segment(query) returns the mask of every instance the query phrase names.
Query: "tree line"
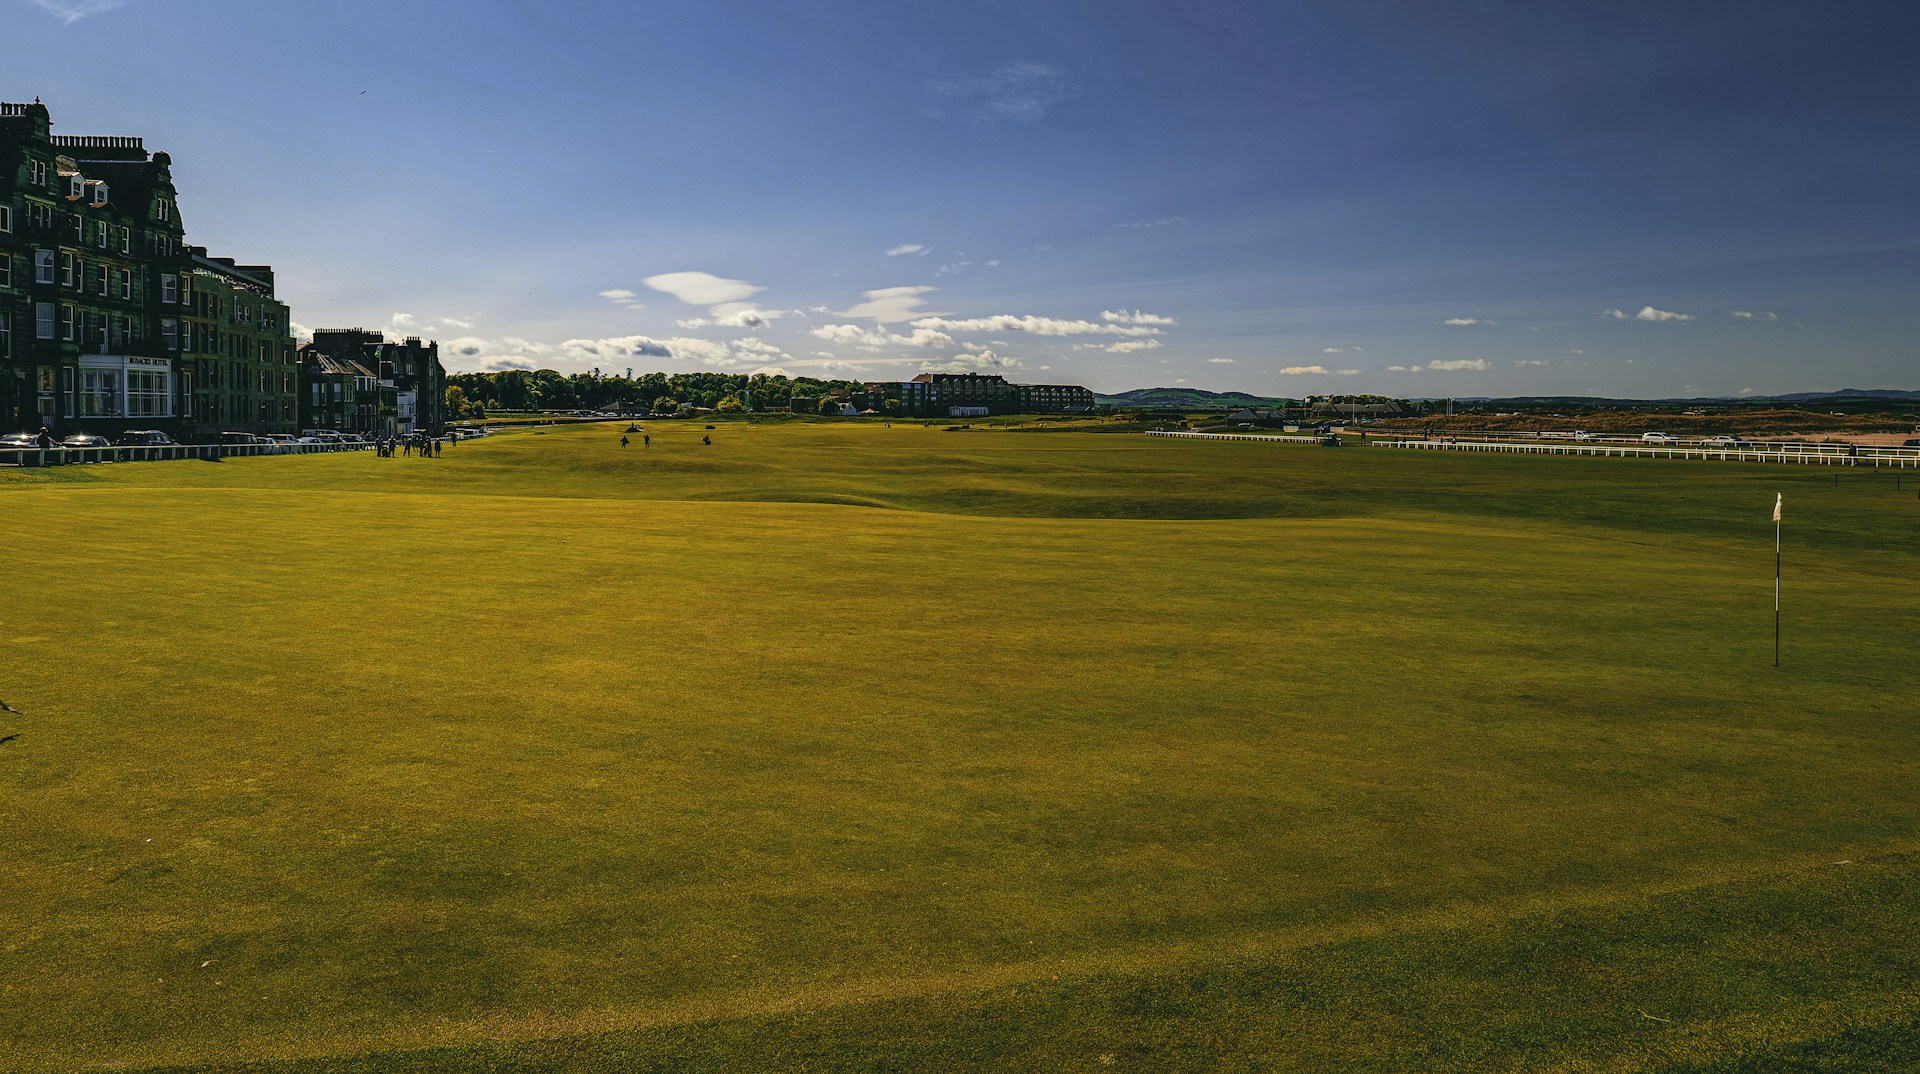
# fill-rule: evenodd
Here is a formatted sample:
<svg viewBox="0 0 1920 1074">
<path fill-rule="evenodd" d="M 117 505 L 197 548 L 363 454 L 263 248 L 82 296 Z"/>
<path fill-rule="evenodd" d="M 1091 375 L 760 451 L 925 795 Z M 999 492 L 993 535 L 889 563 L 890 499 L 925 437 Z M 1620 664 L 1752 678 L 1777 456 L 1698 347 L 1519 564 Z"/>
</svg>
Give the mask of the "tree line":
<svg viewBox="0 0 1920 1074">
<path fill-rule="evenodd" d="M 837 389 L 862 398 L 867 392 L 860 382 L 769 374 L 683 373 L 603 374 L 599 369 L 568 375 L 549 369 L 450 374 L 447 379 L 447 416 L 454 419 L 481 417 L 493 411 L 568 410 L 612 410 L 647 413 L 674 413 L 682 409 L 705 408 L 727 411 L 786 409 L 798 397 L 809 412 Z"/>
</svg>

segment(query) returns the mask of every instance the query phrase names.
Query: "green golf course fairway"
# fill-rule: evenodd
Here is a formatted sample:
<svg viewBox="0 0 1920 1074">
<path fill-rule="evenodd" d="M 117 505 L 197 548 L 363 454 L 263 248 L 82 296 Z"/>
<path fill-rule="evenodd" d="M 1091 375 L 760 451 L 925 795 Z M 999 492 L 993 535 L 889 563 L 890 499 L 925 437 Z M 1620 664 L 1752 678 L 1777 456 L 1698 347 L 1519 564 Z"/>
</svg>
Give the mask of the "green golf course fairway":
<svg viewBox="0 0 1920 1074">
<path fill-rule="evenodd" d="M 0 1069 L 275 1072 L 1408 1071 L 1884 1072 L 1920 1067 L 1920 676 L 1916 479 L 1818 468 L 1614 459 L 1454 455 L 1102 434 L 796 422 L 700 426 L 662 422 L 623 450 L 617 424 L 511 432 L 418 460 L 361 453 L 0 471 L 0 534 L 15 557 L 3 659 L 0 761 Z M 1772 667 L 1774 493 L 1786 494 L 1785 666 Z"/>
</svg>

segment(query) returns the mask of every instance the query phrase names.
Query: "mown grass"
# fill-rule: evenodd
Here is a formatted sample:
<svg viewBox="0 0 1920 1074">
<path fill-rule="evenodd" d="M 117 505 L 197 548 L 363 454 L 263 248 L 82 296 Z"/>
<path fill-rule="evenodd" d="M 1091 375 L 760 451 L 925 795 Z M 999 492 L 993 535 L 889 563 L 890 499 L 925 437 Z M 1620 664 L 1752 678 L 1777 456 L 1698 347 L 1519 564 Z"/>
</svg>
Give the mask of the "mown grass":
<svg viewBox="0 0 1920 1074">
<path fill-rule="evenodd" d="M 25 711 L 0 754 L 0 994 L 18 1017 L 0 1035 L 0 1069 L 163 1068 L 189 1070 L 1593 1070 L 1900 1069 L 1914 1023 L 1916 847 L 1913 492 L 1865 475 L 1624 460 L 1435 456 L 1275 445 L 802 424 L 700 428 L 660 424 L 651 449 L 617 447 L 619 425 L 508 434 L 424 460 L 345 455 L 0 474 L 0 530 L 24 563 L 0 695 Z M 1790 507 L 1787 667 L 1771 668 L 1771 495 L 1784 487 Z"/>
</svg>

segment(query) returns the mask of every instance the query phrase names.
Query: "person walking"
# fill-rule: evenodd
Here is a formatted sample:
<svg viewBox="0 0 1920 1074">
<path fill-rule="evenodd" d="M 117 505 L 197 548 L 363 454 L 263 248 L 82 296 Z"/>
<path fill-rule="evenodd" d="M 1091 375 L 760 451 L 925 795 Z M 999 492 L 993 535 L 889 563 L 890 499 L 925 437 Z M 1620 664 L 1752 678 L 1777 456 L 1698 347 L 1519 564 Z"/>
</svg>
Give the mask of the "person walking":
<svg viewBox="0 0 1920 1074">
<path fill-rule="evenodd" d="M 710 446 L 712 442 L 711 437 L 707 435 L 703 435 L 701 439 L 703 444 Z"/>
<path fill-rule="evenodd" d="M 629 446 L 630 442 L 629 438 L 623 435 L 619 441 L 620 445 L 623 449 Z"/>
<path fill-rule="evenodd" d="M 643 433 L 642 437 L 643 443 L 643 448 L 650 448 L 650 434 Z"/>
</svg>

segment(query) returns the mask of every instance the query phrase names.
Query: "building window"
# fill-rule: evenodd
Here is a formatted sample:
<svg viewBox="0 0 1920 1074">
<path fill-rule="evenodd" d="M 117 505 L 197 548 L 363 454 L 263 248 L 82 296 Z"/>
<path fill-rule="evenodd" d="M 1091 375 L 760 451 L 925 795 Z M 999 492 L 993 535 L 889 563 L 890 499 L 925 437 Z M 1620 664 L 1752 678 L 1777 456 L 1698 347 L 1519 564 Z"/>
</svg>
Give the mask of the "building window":
<svg viewBox="0 0 1920 1074">
<path fill-rule="evenodd" d="M 4 252 L 0 252 L 0 288 L 12 288 L 12 259 L 10 255 Z"/>
<path fill-rule="evenodd" d="M 62 253 L 60 257 L 61 279 L 61 285 L 70 288 L 76 287 L 75 262 L 73 255 L 68 253 Z"/>
<path fill-rule="evenodd" d="M 9 358 L 12 352 L 11 333 L 11 313 L 0 312 L 0 359 Z"/>
<path fill-rule="evenodd" d="M 75 337 L 75 307 L 70 304 L 62 304 L 60 308 L 61 338 L 66 341 L 73 341 Z"/>
<path fill-rule="evenodd" d="M 11 205 L 0 205 L 0 233 L 13 233 L 13 210 Z"/>
<path fill-rule="evenodd" d="M 171 274 L 163 274 L 161 278 L 161 301 L 165 303 L 174 304 L 178 302 L 179 293 L 178 276 Z"/>
<path fill-rule="evenodd" d="M 35 250 L 34 257 L 36 283 L 51 284 L 55 281 L 55 253 L 50 250 Z"/>
<path fill-rule="evenodd" d="M 99 272 L 98 283 L 98 294 L 103 297 L 109 296 L 111 291 L 110 276 L 110 269 L 105 265 L 101 265 L 97 267 Z"/>
<path fill-rule="evenodd" d="M 185 352 L 191 352 L 195 349 L 193 343 L 194 337 L 194 322 L 183 320 L 180 324 L 180 351 Z"/>
<path fill-rule="evenodd" d="M 40 340 L 51 340 L 55 338 L 56 324 L 56 311 L 53 303 L 41 302 L 35 305 L 36 317 L 36 338 Z"/>
<path fill-rule="evenodd" d="M 170 415 L 170 394 L 168 388 L 168 376 L 167 372 L 129 369 L 127 373 L 127 416 L 132 417 L 165 417 Z"/>
<path fill-rule="evenodd" d="M 71 367 L 61 368 L 61 391 L 63 404 L 63 411 L 66 417 L 71 418 L 75 416 L 75 370 Z"/>
<path fill-rule="evenodd" d="M 191 373 L 184 371 L 180 375 L 180 396 L 182 403 L 183 416 L 190 417 L 194 414 Z"/>
<path fill-rule="evenodd" d="M 84 369 L 81 374 L 81 416 L 86 417 L 106 417 L 117 416 L 119 404 L 119 370 L 96 370 Z"/>
<path fill-rule="evenodd" d="M 169 202 L 165 199 L 159 199 L 157 203 L 157 216 L 160 221 L 168 221 L 170 218 L 170 207 Z"/>
<path fill-rule="evenodd" d="M 132 285 L 131 270 L 122 268 L 120 272 L 120 298 L 129 301 L 132 297 Z"/>
<path fill-rule="evenodd" d="M 130 228 L 123 227 L 119 229 L 120 251 L 123 255 L 131 254 L 131 232 Z"/>
<path fill-rule="evenodd" d="M 44 190 L 48 184 L 48 174 L 46 162 L 36 160 L 31 163 L 31 184 Z"/>
<path fill-rule="evenodd" d="M 168 350 L 178 350 L 178 321 L 171 319 L 163 319 L 161 323 L 162 329 L 162 339 Z"/>
</svg>

